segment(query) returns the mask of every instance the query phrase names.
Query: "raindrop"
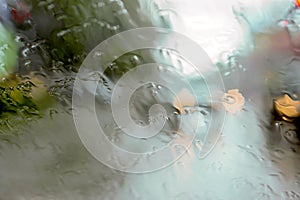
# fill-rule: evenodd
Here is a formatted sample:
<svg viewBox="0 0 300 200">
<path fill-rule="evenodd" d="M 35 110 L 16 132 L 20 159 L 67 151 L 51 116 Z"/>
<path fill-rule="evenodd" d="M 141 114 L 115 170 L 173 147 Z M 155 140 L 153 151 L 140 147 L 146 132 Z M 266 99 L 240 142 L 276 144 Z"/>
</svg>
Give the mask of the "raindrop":
<svg viewBox="0 0 300 200">
<path fill-rule="evenodd" d="M 177 155 L 181 155 L 186 151 L 185 147 L 180 144 L 173 144 L 172 147 L 174 151 L 175 154 Z"/>
<path fill-rule="evenodd" d="M 289 142 L 293 144 L 295 144 L 299 145 L 300 143 L 300 141 L 297 134 L 296 130 L 287 130 L 284 135 L 284 138 Z"/>
<path fill-rule="evenodd" d="M 130 60 L 133 65 L 138 65 L 140 62 L 140 60 L 138 56 L 136 55 L 135 55 L 131 57 Z"/>
<path fill-rule="evenodd" d="M 231 72 L 229 71 L 227 72 L 225 72 L 224 75 L 225 77 L 231 75 Z"/>
<path fill-rule="evenodd" d="M 298 193 L 294 191 L 286 191 L 282 193 L 282 196 L 285 198 L 283 199 L 296 200 L 300 199 L 300 197 Z"/>
<path fill-rule="evenodd" d="M 224 101 L 229 104 L 235 104 L 236 102 L 235 98 L 230 95 L 226 95 L 224 98 Z"/>
</svg>

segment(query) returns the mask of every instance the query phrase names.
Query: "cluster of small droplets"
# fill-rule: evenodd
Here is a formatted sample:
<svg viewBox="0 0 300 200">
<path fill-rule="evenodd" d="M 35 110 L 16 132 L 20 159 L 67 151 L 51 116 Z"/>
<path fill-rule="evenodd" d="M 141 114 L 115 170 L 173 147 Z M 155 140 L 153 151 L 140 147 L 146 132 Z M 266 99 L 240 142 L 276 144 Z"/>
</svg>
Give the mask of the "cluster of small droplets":
<svg viewBox="0 0 300 200">
<path fill-rule="evenodd" d="M 219 69 L 223 75 L 224 76 L 228 76 L 235 72 L 245 71 L 245 70 L 241 64 L 240 64 L 239 60 L 239 56 L 238 52 L 227 52 L 229 53 L 222 54 L 220 60 L 217 64 L 217 65 Z"/>
<path fill-rule="evenodd" d="M 49 94 L 57 99 L 61 102 L 66 105 L 70 105 L 71 100 L 72 96 L 72 90 L 75 79 L 74 77 L 65 77 L 65 78 L 58 80 L 54 81 L 54 83 L 49 89 Z"/>
<path fill-rule="evenodd" d="M 63 61 L 63 63 L 67 64 L 71 63 L 75 65 L 83 60 L 85 52 L 93 48 L 95 44 L 99 43 L 104 39 L 120 31 L 120 24 L 116 24 L 115 17 L 108 17 L 114 15 L 105 15 L 106 12 L 119 13 L 118 10 L 125 10 L 125 6 L 115 1 L 94 1 L 87 3 L 80 0 L 72 1 L 72 6 L 69 6 L 67 1 L 61 1 L 47 0 L 45 1 L 40 1 L 36 2 L 37 6 L 43 9 L 53 17 L 60 25 L 53 30 L 50 43 L 51 53 L 53 59 Z M 105 13 L 98 10 L 101 9 L 101 5 L 106 7 Z M 65 42 L 64 49 L 61 49 L 61 42 Z M 116 5 L 114 6 L 105 6 L 110 4 Z"/>
<path fill-rule="evenodd" d="M 1 113 L 9 112 L 13 113 L 34 114 L 38 114 L 38 112 L 37 107 L 33 101 L 31 96 L 30 95 L 33 87 L 35 87 L 34 83 L 30 81 L 24 81 L 26 82 L 21 82 L 16 85 L 12 86 L 0 86 L 0 99 L 2 108 L 1 109 Z"/>
</svg>

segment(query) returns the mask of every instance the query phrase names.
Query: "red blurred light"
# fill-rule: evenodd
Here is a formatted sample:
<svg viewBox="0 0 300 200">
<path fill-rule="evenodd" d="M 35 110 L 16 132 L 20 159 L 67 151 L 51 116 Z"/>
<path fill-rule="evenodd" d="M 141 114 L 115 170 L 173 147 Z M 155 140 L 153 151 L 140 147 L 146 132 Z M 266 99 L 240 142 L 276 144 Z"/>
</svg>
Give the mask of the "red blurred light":
<svg viewBox="0 0 300 200">
<path fill-rule="evenodd" d="M 30 18 L 30 13 L 28 7 L 25 3 L 21 2 L 18 2 L 17 7 L 18 8 L 12 8 L 11 10 L 11 14 L 12 18 L 16 23 L 20 24 L 24 23 L 24 21 Z"/>
</svg>

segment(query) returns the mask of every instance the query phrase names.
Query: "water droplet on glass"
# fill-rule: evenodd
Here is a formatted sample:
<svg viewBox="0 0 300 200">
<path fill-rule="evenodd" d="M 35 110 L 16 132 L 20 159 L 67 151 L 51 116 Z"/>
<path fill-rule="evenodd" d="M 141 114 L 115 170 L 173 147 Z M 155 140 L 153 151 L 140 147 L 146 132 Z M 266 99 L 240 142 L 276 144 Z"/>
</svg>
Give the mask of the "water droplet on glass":
<svg viewBox="0 0 300 200">
<path fill-rule="evenodd" d="M 289 142 L 293 144 L 300 144 L 300 141 L 297 134 L 296 130 L 287 130 L 284 134 L 285 139 Z"/>
<path fill-rule="evenodd" d="M 229 104 L 235 104 L 236 102 L 235 98 L 230 95 L 226 95 L 224 98 L 224 101 Z"/>
</svg>

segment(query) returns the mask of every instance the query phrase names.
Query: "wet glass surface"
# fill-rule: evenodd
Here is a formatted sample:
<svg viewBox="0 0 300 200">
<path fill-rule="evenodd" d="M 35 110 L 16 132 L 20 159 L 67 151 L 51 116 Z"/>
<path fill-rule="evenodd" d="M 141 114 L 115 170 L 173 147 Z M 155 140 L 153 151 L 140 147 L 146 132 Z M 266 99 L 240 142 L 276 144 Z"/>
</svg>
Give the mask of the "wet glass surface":
<svg viewBox="0 0 300 200">
<path fill-rule="evenodd" d="M 0 199 L 134 199 L 255 199 L 259 200 L 276 199 L 300 199 L 299 114 L 300 76 L 299 63 L 299 11 L 291 1 L 231 1 L 223 4 L 218 1 L 170 1 L 108 0 L 94 1 L 68 0 L 26 1 L 24 5 L 12 0 L 7 0 L 8 7 L 16 10 L 11 18 L 1 6 L 1 23 L 8 31 L 1 31 L 2 35 L 16 38 L 16 44 L 0 37 L 1 55 L 6 52 L 5 44 L 12 48 L 18 46 L 18 67 L 1 72 L 0 165 Z M 122 31 L 149 26 L 170 28 L 187 36 L 201 46 L 219 72 L 224 84 L 224 90 L 209 92 L 206 83 L 218 79 L 215 70 L 200 75 L 191 64 L 167 49 L 161 47 L 131 51 L 102 66 L 104 74 L 88 71 L 88 80 L 100 82 L 95 91 L 88 85 L 84 88 L 73 88 L 79 68 L 86 57 L 99 43 Z M 139 174 L 126 173 L 102 164 L 83 143 L 74 121 L 72 98 L 73 92 L 83 96 L 95 92 L 96 117 L 110 142 L 126 151 L 149 152 L 150 156 L 172 141 L 183 141 L 195 132 L 195 137 L 188 150 L 179 145 L 174 147 L 174 155 L 184 154 L 172 164 L 158 171 Z M 162 130 L 153 138 L 130 138 L 121 127 L 117 126 L 111 108 L 112 104 L 110 100 L 114 88 L 125 74 L 139 65 L 159 62 L 158 67 L 151 71 L 157 80 L 163 80 L 171 85 L 180 85 L 174 90 L 151 81 L 136 90 L 129 100 L 129 114 L 136 125 L 145 126 L 155 122 L 155 115 L 149 111 L 153 104 L 161 104 L 166 112 L 159 116 L 166 120 Z M 205 145 L 206 133 L 213 121 L 223 123 L 221 134 L 210 139 L 217 142 L 209 155 L 204 157 L 199 156 Z M 132 45 L 129 41 L 110 46 L 112 56 L 121 48 Z M 121 167 L 125 165 L 118 156 L 107 151 L 107 156 Z M 225 121 L 211 117 L 213 111 L 217 113 L 227 112 Z M 143 82 L 151 73 L 137 73 L 138 78 Z M 188 81 L 192 89 L 179 84 L 182 79 Z M 95 51 L 92 57 L 96 59 L 104 53 Z M 79 106 L 91 108 L 83 100 Z M 279 101 L 285 94 L 291 99 Z M 185 99 L 178 103 L 175 96 Z M 6 55 L 11 59 L 16 51 Z M 86 129 L 94 129 L 87 124 Z M 25 14 L 30 11 L 30 18 Z M 6 1 L 0 0 L 2 6 Z"/>
</svg>

